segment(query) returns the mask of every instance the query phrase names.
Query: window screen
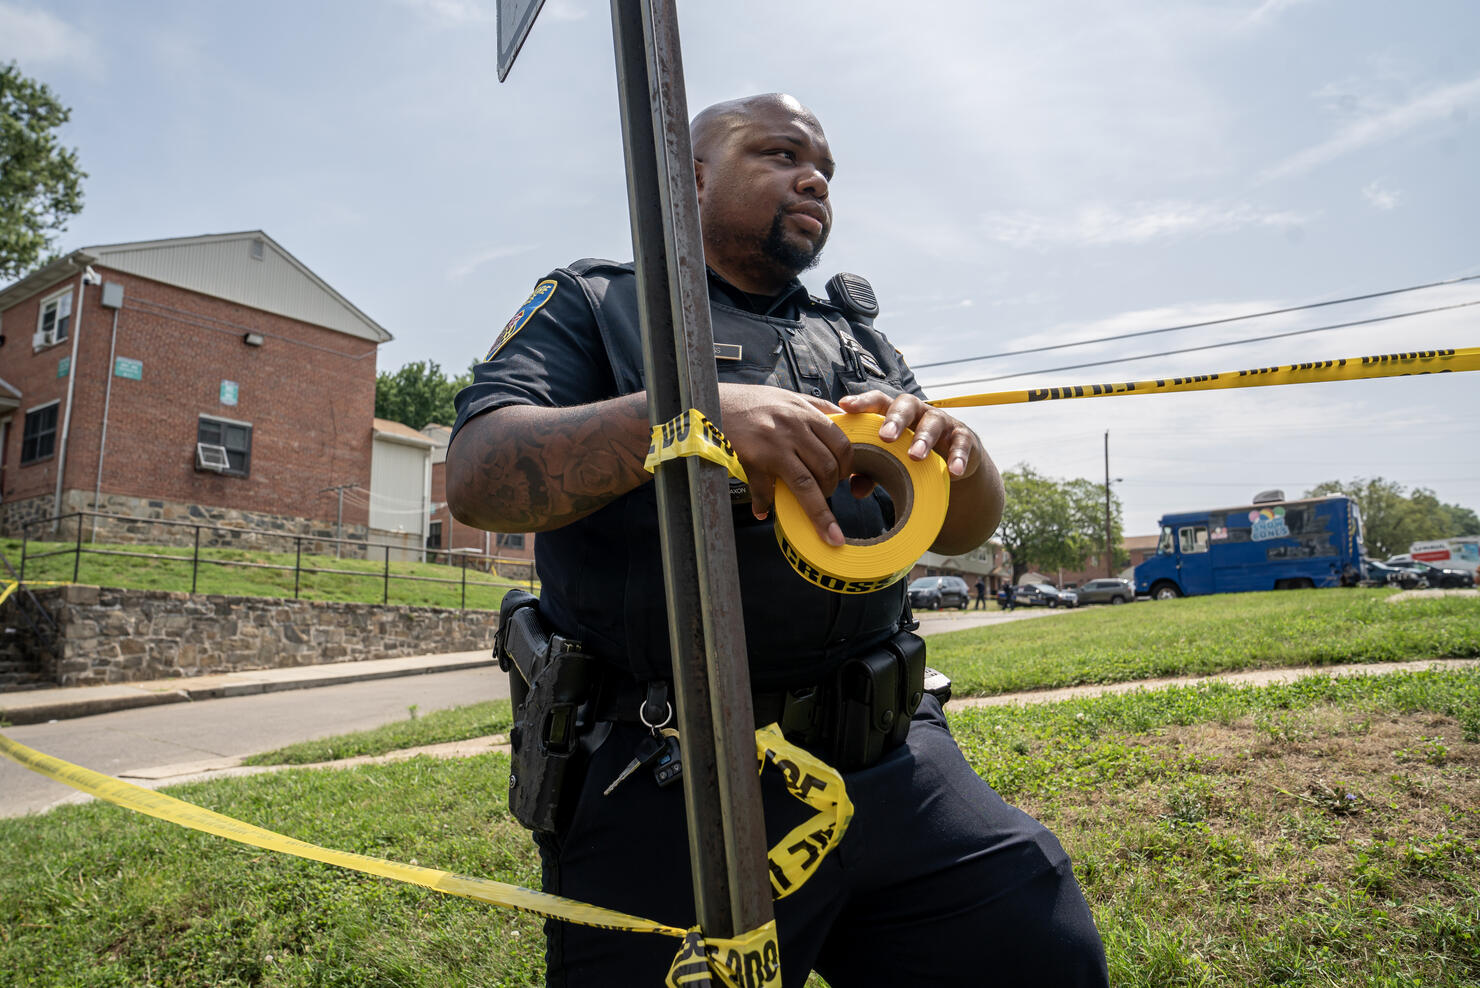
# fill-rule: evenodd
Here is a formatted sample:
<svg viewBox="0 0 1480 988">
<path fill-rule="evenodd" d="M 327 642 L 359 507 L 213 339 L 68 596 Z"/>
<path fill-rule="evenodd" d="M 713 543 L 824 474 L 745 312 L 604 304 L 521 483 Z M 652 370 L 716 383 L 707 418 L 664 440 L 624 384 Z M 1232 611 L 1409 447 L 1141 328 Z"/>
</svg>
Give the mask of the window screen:
<svg viewBox="0 0 1480 988">
<path fill-rule="evenodd" d="M 226 449 L 229 467 L 221 472 L 227 476 L 249 476 L 252 436 L 252 426 L 201 417 L 199 421 L 197 442 L 222 446 Z"/>
</svg>

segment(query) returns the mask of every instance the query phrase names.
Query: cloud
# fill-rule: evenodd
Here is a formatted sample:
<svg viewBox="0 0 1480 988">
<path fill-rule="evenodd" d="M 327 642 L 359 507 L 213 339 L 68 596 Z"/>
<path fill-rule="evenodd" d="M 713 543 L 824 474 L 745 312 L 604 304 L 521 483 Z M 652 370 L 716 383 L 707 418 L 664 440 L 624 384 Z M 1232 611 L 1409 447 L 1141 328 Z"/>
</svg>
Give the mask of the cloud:
<svg viewBox="0 0 1480 988">
<path fill-rule="evenodd" d="M 0 58 L 14 58 L 27 64 L 66 62 L 88 65 L 96 56 L 94 41 L 80 30 L 51 14 L 39 9 L 28 9 L 14 4 L 0 4 Z"/>
<path fill-rule="evenodd" d="M 425 15 L 459 24 L 482 23 L 493 22 L 495 18 L 492 6 L 472 0 L 397 0 L 401 5 L 417 11 Z"/>
<path fill-rule="evenodd" d="M 1382 185 L 1382 181 L 1378 179 L 1373 181 L 1362 189 L 1362 196 L 1377 209 L 1387 211 L 1394 209 L 1399 203 L 1401 196 L 1401 191 L 1387 189 Z"/>
<path fill-rule="evenodd" d="M 999 213 L 986 215 L 983 225 L 989 238 L 1014 247 L 1095 246 L 1148 243 L 1152 241 L 1231 232 L 1251 227 L 1293 228 L 1306 222 L 1309 218 L 1295 213 L 1269 210 L 1245 203 L 1200 203 L 1180 201 L 1134 203 L 1126 208 L 1103 204 L 1087 205 L 1068 218 L 1021 213 Z"/>
<path fill-rule="evenodd" d="M 461 280 L 485 264 L 524 253 L 532 249 L 529 245 L 491 247 L 462 260 L 447 271 L 445 280 L 452 281 Z"/>
<path fill-rule="evenodd" d="M 1480 77 L 1439 88 L 1394 107 L 1352 122 L 1328 139 L 1298 152 L 1263 172 L 1259 177 L 1260 182 L 1299 175 L 1337 158 L 1368 146 L 1390 140 L 1422 125 L 1448 119 L 1462 120 L 1466 117 L 1468 104 L 1480 102 Z"/>
<path fill-rule="evenodd" d="M 1264 0 L 1259 7 L 1249 14 L 1247 21 L 1251 25 L 1274 19 L 1284 11 L 1306 1 L 1304 0 Z"/>
<path fill-rule="evenodd" d="M 549 0 L 541 9 L 540 16 L 550 20 L 565 22 L 571 22 L 583 20 L 587 17 L 588 11 L 584 8 L 566 0 Z"/>
</svg>

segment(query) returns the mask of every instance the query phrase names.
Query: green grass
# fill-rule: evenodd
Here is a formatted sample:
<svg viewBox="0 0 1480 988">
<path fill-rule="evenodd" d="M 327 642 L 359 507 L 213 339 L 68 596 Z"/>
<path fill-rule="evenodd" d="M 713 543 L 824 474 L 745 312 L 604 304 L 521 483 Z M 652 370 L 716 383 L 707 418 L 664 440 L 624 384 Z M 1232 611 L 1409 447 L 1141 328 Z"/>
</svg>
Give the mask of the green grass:
<svg viewBox="0 0 1480 988">
<path fill-rule="evenodd" d="M 84 543 L 75 582 L 100 586 L 181 591 L 192 590 L 192 546 Z M 295 553 L 242 549 L 201 547 L 195 587 L 198 593 L 284 598 L 295 595 Z M 382 603 L 388 594 L 384 560 L 303 554 L 300 565 L 307 569 L 348 571 L 337 573 L 302 573 L 299 579 L 298 597 L 313 600 Z M 462 569 L 453 566 L 391 560 L 388 604 L 457 608 L 463 606 Z M 75 542 L 30 542 L 26 548 L 30 556 L 64 549 L 65 554 L 27 560 L 25 576 L 28 583 L 73 582 Z M 466 608 L 495 610 L 510 586 L 530 589 L 530 582 L 467 569 Z M 0 539 L 0 548 L 16 568 L 20 566 L 20 541 Z M 255 564 L 251 566 L 221 565 L 228 562 Z M 109 555 L 96 554 L 88 549 L 105 550 Z M 169 559 L 152 559 L 146 555 L 161 555 Z"/>
<path fill-rule="evenodd" d="M 1389 590 L 1341 589 L 1235 594 L 1087 609 L 1045 620 L 1020 621 L 934 636 L 928 644 L 931 664 L 951 675 L 958 695 L 983 695 L 1093 683 L 1120 682 L 1159 677 L 1190 676 L 1248 669 L 1480 656 L 1480 600 L 1456 597 L 1413 599 L 1388 604 Z"/>
<path fill-rule="evenodd" d="M 952 709 L 953 726 L 970 762 L 1007 798 L 1045 820 L 1069 850 L 1106 942 L 1114 984 L 1123 988 L 1266 985 L 1463 988 L 1480 982 L 1480 670 L 1452 670 L 1252 688 L 1210 684 L 1026 707 Z M 0 824 L 0 969 L 13 985 L 304 986 L 535 986 L 543 983 L 539 922 L 511 912 L 234 844 L 93 803 Z M 539 867 L 532 843 L 505 811 L 508 758 L 489 755 L 445 762 L 422 758 L 349 770 L 298 770 L 173 788 L 173 795 L 319 844 L 536 887 Z"/>
<path fill-rule="evenodd" d="M 251 756 L 244 761 L 250 765 L 301 765 L 368 755 L 379 755 L 390 751 L 506 733 L 512 724 L 511 702 L 506 699 L 481 702 L 468 706 L 436 711 L 373 729 L 334 737 L 293 744 L 280 749 Z"/>
</svg>

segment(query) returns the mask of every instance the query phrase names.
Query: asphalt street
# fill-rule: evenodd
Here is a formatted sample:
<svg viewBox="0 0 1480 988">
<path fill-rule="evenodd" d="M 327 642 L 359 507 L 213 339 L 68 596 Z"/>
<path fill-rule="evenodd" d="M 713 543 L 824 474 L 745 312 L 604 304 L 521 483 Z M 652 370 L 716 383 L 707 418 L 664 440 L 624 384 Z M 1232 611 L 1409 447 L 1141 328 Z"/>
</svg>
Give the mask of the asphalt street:
<svg viewBox="0 0 1480 988">
<path fill-rule="evenodd" d="M 304 689 L 136 708 L 52 722 L 9 727 L 3 733 L 19 742 L 47 754 L 116 777 L 143 779 L 183 775 L 193 768 L 205 771 L 236 758 L 302 741 L 368 729 L 406 718 L 413 704 L 421 713 L 509 695 L 506 676 L 494 666 Z M 0 757 L 0 817 L 22 815 L 84 798 L 74 791 Z M 1036 608 L 1005 612 L 991 605 L 983 610 L 921 612 L 917 616 L 926 635 L 1066 613 Z"/>
<path fill-rule="evenodd" d="M 149 773 L 158 767 L 218 762 L 302 741 L 368 729 L 408 717 L 408 708 L 414 704 L 420 713 L 508 696 L 507 676 L 494 666 L 316 688 L 139 708 L 68 720 L 6 728 L 4 733 L 16 741 L 53 756 L 116 777 Z M 78 798 L 75 791 L 0 757 L 0 816 L 22 815 Z"/>
</svg>

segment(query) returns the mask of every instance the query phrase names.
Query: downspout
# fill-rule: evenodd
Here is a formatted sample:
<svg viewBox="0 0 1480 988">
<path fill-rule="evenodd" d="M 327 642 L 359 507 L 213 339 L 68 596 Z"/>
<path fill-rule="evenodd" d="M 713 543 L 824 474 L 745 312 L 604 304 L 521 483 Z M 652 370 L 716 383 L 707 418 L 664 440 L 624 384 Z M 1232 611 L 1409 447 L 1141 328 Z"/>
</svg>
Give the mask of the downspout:
<svg viewBox="0 0 1480 988">
<path fill-rule="evenodd" d="M 119 311 L 115 308 L 112 323 L 112 330 L 110 340 L 110 352 L 107 367 L 109 371 L 105 391 L 105 401 L 101 427 L 97 471 L 93 504 L 93 511 L 97 512 L 99 508 L 101 481 L 103 469 L 109 411 L 111 400 L 112 369 L 114 365 Z M 95 541 L 96 517 L 93 517 L 90 532 L 90 541 Z"/>
<path fill-rule="evenodd" d="M 58 450 L 57 473 L 53 510 L 54 524 L 53 530 L 54 534 L 59 530 L 63 484 L 75 388 L 78 371 L 77 356 L 83 320 L 85 288 L 92 280 L 101 280 L 95 273 L 91 273 L 90 266 L 85 266 L 78 283 L 78 296 L 69 362 L 68 383 L 62 429 Z"/>
<path fill-rule="evenodd" d="M 427 542 L 429 535 L 429 531 L 431 508 L 430 493 L 432 485 L 432 458 L 431 451 L 427 450 L 424 461 L 424 478 L 421 538 L 422 562 L 427 563 Z M 450 547 L 450 532 L 449 534 L 449 549 Z"/>
</svg>

